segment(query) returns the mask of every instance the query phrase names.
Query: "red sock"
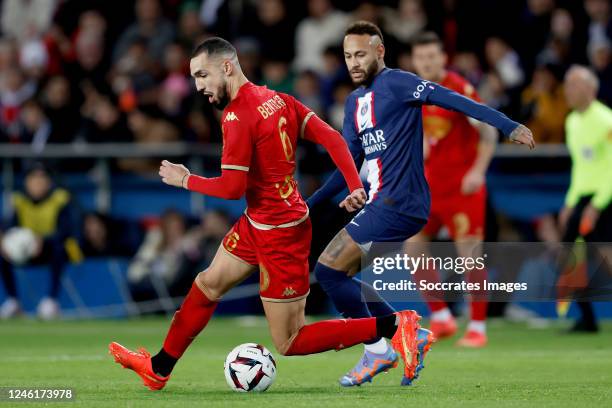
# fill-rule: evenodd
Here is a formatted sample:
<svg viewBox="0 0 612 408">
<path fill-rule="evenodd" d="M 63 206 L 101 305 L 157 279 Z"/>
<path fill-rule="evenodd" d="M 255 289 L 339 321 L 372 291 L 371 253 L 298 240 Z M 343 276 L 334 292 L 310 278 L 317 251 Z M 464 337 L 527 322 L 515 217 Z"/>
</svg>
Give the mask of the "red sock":
<svg viewBox="0 0 612 408">
<path fill-rule="evenodd" d="M 439 311 L 447 308 L 447 304 L 444 300 L 444 293 L 441 291 L 437 291 L 433 290 L 431 291 L 422 291 L 421 293 L 423 297 L 428 305 L 431 312 Z M 414 281 L 426 280 L 429 283 L 436 283 L 440 282 L 439 274 L 436 269 L 426 269 L 420 268 L 415 272 L 414 277 Z"/>
<path fill-rule="evenodd" d="M 358 319 L 343 319 L 323 321 L 308 325 L 302 327 L 288 349 L 285 355 L 304 355 L 322 352 L 334 349 L 339 350 L 350 347 L 357 344 L 369 341 L 377 337 L 376 322 L 376 318 L 360 318 Z"/>
<path fill-rule="evenodd" d="M 471 321 L 486 321 L 488 304 L 488 297 L 487 292 L 484 288 L 484 282 L 487 276 L 487 269 L 474 269 L 468 273 L 468 281 L 474 283 L 479 283 L 481 290 L 470 292 L 471 298 Z"/>
<path fill-rule="evenodd" d="M 170 355 L 178 359 L 180 358 L 196 336 L 202 331 L 209 321 L 218 303 L 210 300 L 194 282 L 189 292 L 181 305 L 179 310 L 175 313 L 163 345 L 163 349 Z"/>
</svg>

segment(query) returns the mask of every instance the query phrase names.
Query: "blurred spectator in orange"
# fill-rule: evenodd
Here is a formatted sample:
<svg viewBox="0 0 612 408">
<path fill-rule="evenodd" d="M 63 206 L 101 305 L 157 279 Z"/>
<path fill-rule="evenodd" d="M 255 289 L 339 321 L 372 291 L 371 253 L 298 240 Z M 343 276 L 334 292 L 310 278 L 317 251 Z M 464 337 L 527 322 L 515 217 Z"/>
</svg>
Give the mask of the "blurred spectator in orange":
<svg viewBox="0 0 612 408">
<path fill-rule="evenodd" d="M 565 118 L 569 111 L 559 78 L 561 74 L 559 67 L 548 65 L 539 65 L 535 70 L 530 84 L 522 93 L 521 97 L 523 122 L 531 129 L 537 142 L 542 143 L 564 143 L 564 134 Z"/>
</svg>

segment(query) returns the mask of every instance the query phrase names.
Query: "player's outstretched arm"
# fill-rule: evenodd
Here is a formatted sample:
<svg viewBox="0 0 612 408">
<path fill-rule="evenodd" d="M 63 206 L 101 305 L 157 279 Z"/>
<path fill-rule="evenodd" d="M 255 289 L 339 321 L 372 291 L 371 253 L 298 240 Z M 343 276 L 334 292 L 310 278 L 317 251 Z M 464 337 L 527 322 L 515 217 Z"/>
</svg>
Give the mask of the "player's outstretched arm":
<svg viewBox="0 0 612 408">
<path fill-rule="evenodd" d="M 442 107 L 443 108 L 457 111 L 480 121 L 490 124 L 498 129 L 514 143 L 527 145 L 531 149 L 535 148 L 535 142 L 531 131 L 525 126 L 513 121 L 502 113 L 483 104 L 479 103 L 446 88 L 441 86 L 436 86 L 434 90 L 428 94 L 427 103 Z"/>
<path fill-rule="evenodd" d="M 304 138 L 321 145 L 327 150 L 338 169 L 330 178 L 320 190 L 316 192 L 313 196 L 319 194 L 319 199 L 322 199 L 321 195 L 324 191 L 327 198 L 334 195 L 341 191 L 344 186 L 341 175 L 348 186 L 350 194 L 340 203 L 340 207 L 344 208 L 351 213 L 364 206 L 367 197 L 358 173 L 355 162 L 355 155 L 359 158 L 361 150 L 354 152 L 352 151 L 358 149 L 349 149 L 348 145 L 341 135 L 313 113 L 307 123 L 304 132 Z M 312 205 L 312 199 L 308 203 Z"/>
<path fill-rule="evenodd" d="M 242 197 L 246 191 L 247 179 L 247 172 L 239 170 L 223 169 L 220 177 L 212 178 L 207 178 L 192 174 L 184 165 L 172 163 L 164 159 L 161 164 L 159 174 L 162 178 L 162 182 L 172 186 L 183 188 L 206 195 L 227 199 L 238 199 Z"/>
</svg>

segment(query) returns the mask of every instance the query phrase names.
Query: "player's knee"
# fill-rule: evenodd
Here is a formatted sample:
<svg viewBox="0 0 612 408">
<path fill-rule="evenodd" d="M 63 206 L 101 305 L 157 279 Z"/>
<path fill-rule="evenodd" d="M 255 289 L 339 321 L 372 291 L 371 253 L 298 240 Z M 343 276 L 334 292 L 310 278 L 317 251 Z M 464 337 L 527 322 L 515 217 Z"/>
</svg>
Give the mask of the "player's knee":
<svg viewBox="0 0 612 408">
<path fill-rule="evenodd" d="M 219 300 L 223 295 L 226 292 L 220 283 L 219 279 L 216 279 L 212 273 L 210 273 L 210 269 L 206 269 L 205 271 L 201 272 L 197 275 L 195 279 L 196 283 L 202 290 L 209 299 L 214 300 Z"/>
</svg>

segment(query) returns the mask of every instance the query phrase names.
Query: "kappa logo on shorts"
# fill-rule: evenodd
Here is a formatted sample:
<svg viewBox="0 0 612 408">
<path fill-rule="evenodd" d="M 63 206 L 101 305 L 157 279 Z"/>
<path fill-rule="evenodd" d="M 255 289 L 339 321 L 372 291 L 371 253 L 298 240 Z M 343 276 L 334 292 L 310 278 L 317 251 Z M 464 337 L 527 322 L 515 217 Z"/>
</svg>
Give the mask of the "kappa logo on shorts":
<svg viewBox="0 0 612 408">
<path fill-rule="evenodd" d="M 283 292 L 282 295 L 282 296 L 286 297 L 294 295 L 298 292 L 291 287 L 286 287 Z"/>
</svg>

